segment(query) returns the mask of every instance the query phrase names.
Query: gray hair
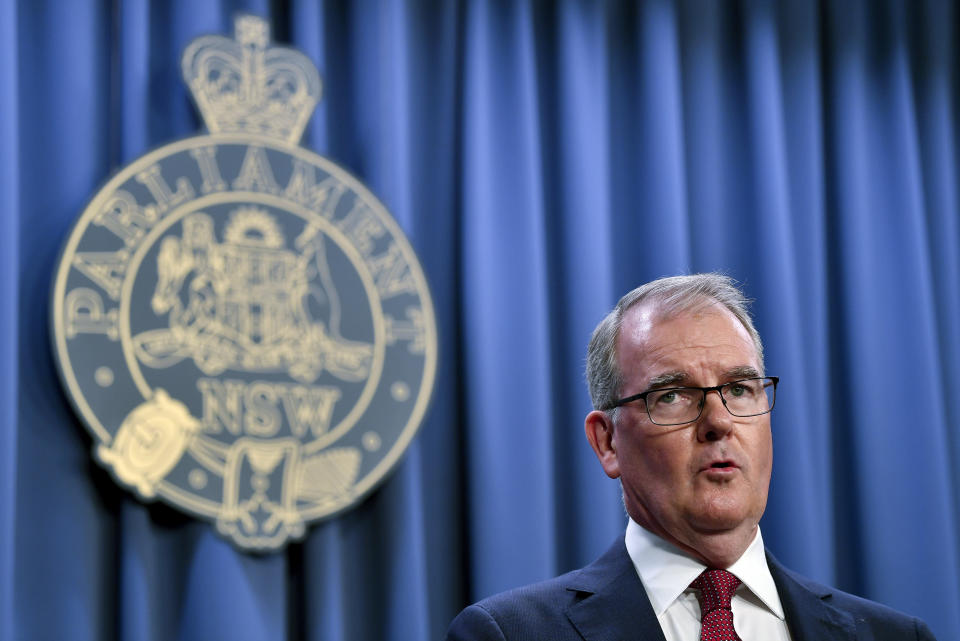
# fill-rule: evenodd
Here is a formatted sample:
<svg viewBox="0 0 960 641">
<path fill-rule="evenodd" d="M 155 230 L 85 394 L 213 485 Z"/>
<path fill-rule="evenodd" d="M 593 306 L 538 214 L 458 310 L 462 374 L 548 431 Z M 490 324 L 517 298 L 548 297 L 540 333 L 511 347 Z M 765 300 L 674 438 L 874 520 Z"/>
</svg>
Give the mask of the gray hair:
<svg viewBox="0 0 960 641">
<path fill-rule="evenodd" d="M 629 309 L 642 302 L 656 301 L 661 316 L 672 317 L 682 312 L 690 312 L 715 303 L 722 305 L 739 320 L 752 338 L 760 365 L 763 370 L 763 346 L 759 335 L 754 326 L 747 309 L 749 302 L 731 278 L 719 273 L 698 274 L 668 277 L 655 280 L 640 286 L 623 296 L 617 304 L 596 327 L 589 343 L 586 367 L 586 377 L 594 409 L 609 410 L 617 400 L 623 383 L 623 375 L 619 368 L 617 354 L 617 343 L 624 316 Z"/>
</svg>

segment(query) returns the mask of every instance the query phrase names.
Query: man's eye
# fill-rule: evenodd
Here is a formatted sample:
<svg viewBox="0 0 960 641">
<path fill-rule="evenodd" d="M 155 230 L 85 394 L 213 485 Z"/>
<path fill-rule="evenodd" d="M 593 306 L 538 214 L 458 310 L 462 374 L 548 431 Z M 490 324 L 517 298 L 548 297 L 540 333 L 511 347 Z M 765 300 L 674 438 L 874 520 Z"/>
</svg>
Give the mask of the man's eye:
<svg viewBox="0 0 960 641">
<path fill-rule="evenodd" d="M 689 405 L 695 402 L 691 390 L 683 389 L 672 389 L 659 392 L 651 396 L 648 400 L 653 405 L 662 407 L 667 406 L 684 406 Z"/>
<path fill-rule="evenodd" d="M 745 385 L 741 384 L 732 384 L 729 389 L 729 392 L 731 396 L 737 397 L 745 395 L 750 391 Z"/>
<path fill-rule="evenodd" d="M 669 391 L 660 395 L 657 399 L 657 403 L 662 404 L 671 404 L 676 402 L 678 398 L 678 395 L 676 391 Z"/>
</svg>

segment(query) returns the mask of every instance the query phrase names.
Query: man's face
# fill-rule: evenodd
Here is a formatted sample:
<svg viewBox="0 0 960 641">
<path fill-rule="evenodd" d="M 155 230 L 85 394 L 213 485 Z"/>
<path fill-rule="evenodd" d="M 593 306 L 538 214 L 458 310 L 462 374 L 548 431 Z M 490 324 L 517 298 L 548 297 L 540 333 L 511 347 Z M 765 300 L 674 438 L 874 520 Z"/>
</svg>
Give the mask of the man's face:
<svg viewBox="0 0 960 641">
<path fill-rule="evenodd" d="M 724 407 L 717 392 L 710 392 L 698 421 L 680 426 L 661 426 L 651 423 L 642 400 L 622 406 L 613 425 L 612 446 L 628 512 L 643 527 L 682 547 L 699 551 L 704 537 L 733 532 L 750 539 L 765 508 L 772 465 L 772 443 L 769 414 L 746 418 L 733 417 Z M 627 311 L 618 340 L 618 359 L 624 382 L 620 396 L 633 395 L 655 387 L 714 386 L 763 373 L 750 334 L 730 311 L 716 304 L 670 318 L 658 317 L 655 304 L 640 304 Z"/>
</svg>

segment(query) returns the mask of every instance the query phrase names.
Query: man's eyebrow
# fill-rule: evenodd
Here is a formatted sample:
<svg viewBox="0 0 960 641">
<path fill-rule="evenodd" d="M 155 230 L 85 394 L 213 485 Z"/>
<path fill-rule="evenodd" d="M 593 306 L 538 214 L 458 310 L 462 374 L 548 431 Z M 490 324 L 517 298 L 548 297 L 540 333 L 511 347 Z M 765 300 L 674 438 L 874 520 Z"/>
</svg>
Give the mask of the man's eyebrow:
<svg viewBox="0 0 960 641">
<path fill-rule="evenodd" d="M 651 378 L 648 382 L 647 389 L 651 389 L 668 385 L 672 385 L 684 382 L 688 377 L 687 373 L 682 371 L 671 372 L 663 373 Z"/>
<path fill-rule="evenodd" d="M 688 380 L 688 374 L 681 370 L 670 372 L 666 372 L 653 377 L 648 382 L 646 389 L 650 389 L 674 385 L 681 385 Z M 734 380 L 746 378 L 755 378 L 761 376 L 760 372 L 753 366 L 745 365 L 729 368 L 724 374 L 724 380 Z"/>
<path fill-rule="evenodd" d="M 726 375 L 727 379 L 750 378 L 755 378 L 761 376 L 760 372 L 753 366 L 739 366 L 727 370 Z"/>
</svg>

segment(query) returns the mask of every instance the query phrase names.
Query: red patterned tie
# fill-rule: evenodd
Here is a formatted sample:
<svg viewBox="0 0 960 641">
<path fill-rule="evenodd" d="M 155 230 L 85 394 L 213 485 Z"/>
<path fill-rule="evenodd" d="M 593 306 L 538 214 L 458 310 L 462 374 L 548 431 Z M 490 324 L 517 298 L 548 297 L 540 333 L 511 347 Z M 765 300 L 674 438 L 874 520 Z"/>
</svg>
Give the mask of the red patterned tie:
<svg viewBox="0 0 960 641">
<path fill-rule="evenodd" d="M 700 598 L 702 627 L 700 641 L 742 641 L 735 631 L 733 624 L 733 614 L 731 608 L 731 598 L 741 581 L 728 571 L 719 569 L 707 569 L 696 579 L 689 586 L 699 591 Z"/>
</svg>

